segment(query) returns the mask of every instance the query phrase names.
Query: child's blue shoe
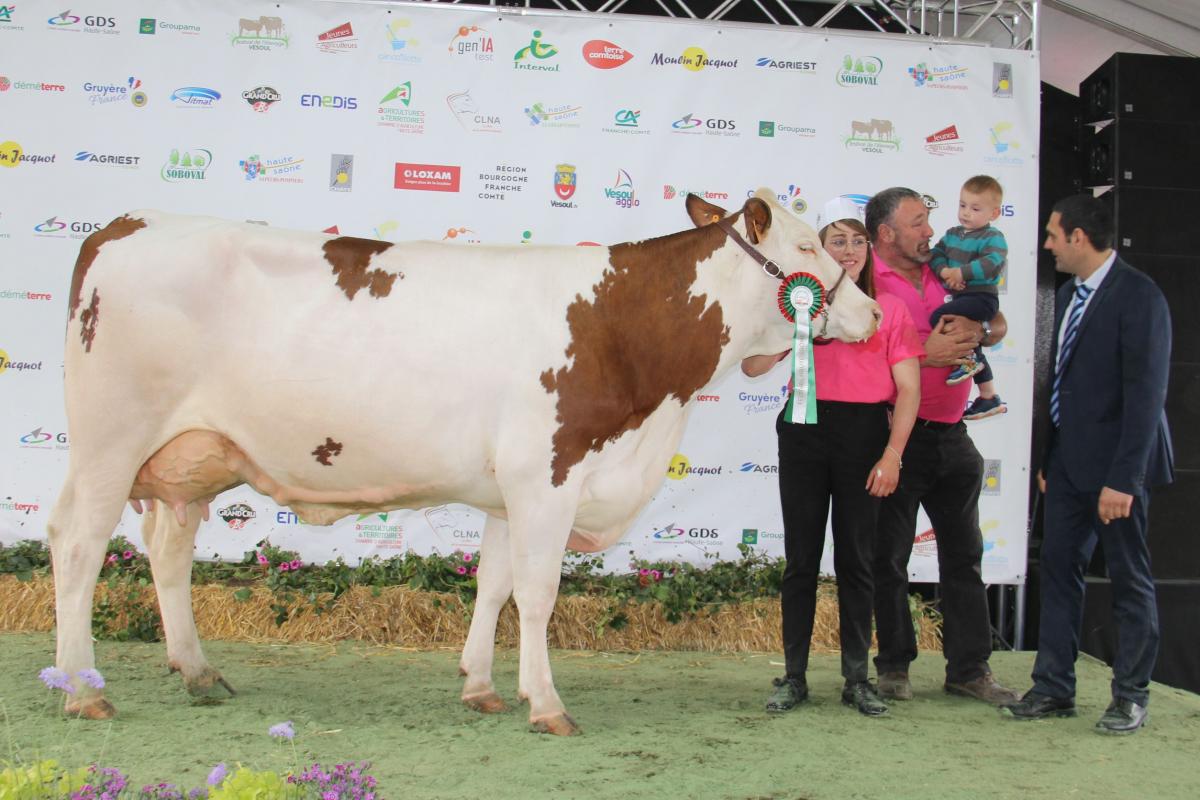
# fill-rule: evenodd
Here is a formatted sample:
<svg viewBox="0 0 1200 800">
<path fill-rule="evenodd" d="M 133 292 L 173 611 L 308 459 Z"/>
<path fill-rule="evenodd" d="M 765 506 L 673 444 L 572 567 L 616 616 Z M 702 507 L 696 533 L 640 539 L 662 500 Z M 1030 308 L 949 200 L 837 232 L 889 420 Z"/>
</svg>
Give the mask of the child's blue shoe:
<svg viewBox="0 0 1200 800">
<path fill-rule="evenodd" d="M 964 365 L 957 366 L 948 376 L 945 381 L 946 385 L 955 385 L 971 378 L 983 369 L 983 363 L 972 359 Z"/>
<path fill-rule="evenodd" d="M 990 398 L 977 397 L 966 409 L 963 415 L 964 420 L 973 421 L 1008 412 L 1007 407 L 998 395 Z"/>
</svg>

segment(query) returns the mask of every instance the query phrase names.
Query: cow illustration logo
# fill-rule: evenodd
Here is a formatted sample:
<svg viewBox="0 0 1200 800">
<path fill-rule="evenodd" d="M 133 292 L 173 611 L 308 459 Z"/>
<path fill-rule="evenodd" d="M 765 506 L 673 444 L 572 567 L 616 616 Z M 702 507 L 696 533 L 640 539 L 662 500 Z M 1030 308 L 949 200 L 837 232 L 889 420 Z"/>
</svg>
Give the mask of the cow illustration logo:
<svg viewBox="0 0 1200 800">
<path fill-rule="evenodd" d="M 269 51 L 288 47 L 290 43 L 283 20 L 279 17 L 271 16 L 261 16 L 257 19 L 247 18 L 240 18 L 238 24 L 238 31 L 230 37 L 232 46 L 241 46 L 251 50 L 262 51 Z"/>
<path fill-rule="evenodd" d="M 851 133 L 843 140 L 847 149 L 857 149 L 862 152 L 882 153 L 887 152 L 899 152 L 901 145 L 901 140 L 897 137 L 892 120 L 873 119 L 866 121 L 852 120 L 850 124 Z"/>
<path fill-rule="evenodd" d="M 256 513 L 252 507 L 245 503 L 234 503 L 218 510 L 218 515 L 231 529 L 240 530 L 244 528 L 246 524 L 256 518 Z"/>
</svg>

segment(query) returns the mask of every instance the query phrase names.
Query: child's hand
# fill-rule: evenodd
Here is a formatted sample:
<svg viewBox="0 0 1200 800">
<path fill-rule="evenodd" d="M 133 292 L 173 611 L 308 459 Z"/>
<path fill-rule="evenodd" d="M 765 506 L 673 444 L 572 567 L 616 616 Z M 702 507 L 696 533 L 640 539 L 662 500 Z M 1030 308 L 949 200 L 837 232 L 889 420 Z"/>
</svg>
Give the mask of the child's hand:
<svg viewBox="0 0 1200 800">
<path fill-rule="evenodd" d="M 939 274 L 943 282 L 952 290 L 959 291 L 965 288 L 965 282 L 960 268 L 954 268 L 946 267 L 941 270 Z"/>
</svg>

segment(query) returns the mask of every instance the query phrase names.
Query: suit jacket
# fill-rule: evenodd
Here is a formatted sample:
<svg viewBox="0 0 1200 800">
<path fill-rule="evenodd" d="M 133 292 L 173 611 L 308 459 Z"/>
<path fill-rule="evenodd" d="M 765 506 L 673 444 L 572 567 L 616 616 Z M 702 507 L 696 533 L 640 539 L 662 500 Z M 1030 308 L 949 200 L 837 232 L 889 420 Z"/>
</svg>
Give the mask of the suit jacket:
<svg viewBox="0 0 1200 800">
<path fill-rule="evenodd" d="M 1072 484 L 1079 491 L 1098 492 L 1105 486 L 1127 494 L 1140 495 L 1148 488 L 1173 482 L 1174 474 L 1172 446 L 1164 408 L 1167 390 L 1171 342 L 1171 325 L 1168 307 L 1162 292 L 1150 278 L 1118 257 L 1084 311 L 1076 343 L 1064 367 L 1059 397 L 1061 426 L 1050 435 L 1046 455 L 1053 449 L 1062 462 Z M 1075 280 L 1061 286 L 1056 296 L 1051 368 L 1058 357 L 1058 334 L 1064 317 L 1073 302 Z"/>
</svg>

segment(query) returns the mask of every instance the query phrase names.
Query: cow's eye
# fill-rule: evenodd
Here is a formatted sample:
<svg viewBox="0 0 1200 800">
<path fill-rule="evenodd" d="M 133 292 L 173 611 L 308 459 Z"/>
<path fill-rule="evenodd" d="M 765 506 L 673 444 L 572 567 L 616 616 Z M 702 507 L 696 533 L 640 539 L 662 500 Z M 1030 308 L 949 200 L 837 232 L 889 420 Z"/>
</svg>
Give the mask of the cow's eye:
<svg viewBox="0 0 1200 800">
<path fill-rule="evenodd" d="M 810 243 L 803 243 L 798 246 L 798 248 L 800 251 L 807 254 L 811 254 L 815 250 L 814 246 Z"/>
</svg>

